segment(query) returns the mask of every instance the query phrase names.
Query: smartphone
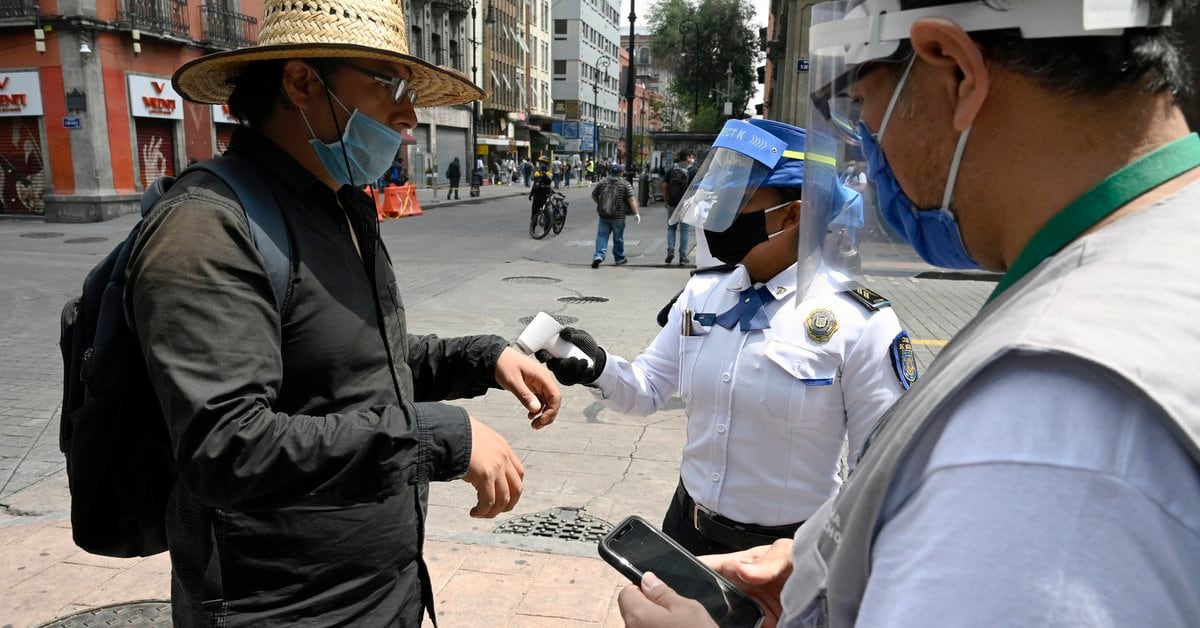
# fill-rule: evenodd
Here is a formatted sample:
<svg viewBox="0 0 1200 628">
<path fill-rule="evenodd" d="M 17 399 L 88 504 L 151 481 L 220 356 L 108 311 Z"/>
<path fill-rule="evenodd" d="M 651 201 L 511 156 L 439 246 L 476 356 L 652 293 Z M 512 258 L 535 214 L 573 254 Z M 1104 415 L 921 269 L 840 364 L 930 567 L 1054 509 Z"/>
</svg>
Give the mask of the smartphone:
<svg viewBox="0 0 1200 628">
<path fill-rule="evenodd" d="M 598 550 L 601 557 L 635 584 L 640 584 L 643 573 L 650 571 L 681 595 L 699 601 L 719 626 L 758 627 L 766 617 L 758 605 L 728 581 L 641 517 L 630 515 L 599 541 Z"/>
</svg>

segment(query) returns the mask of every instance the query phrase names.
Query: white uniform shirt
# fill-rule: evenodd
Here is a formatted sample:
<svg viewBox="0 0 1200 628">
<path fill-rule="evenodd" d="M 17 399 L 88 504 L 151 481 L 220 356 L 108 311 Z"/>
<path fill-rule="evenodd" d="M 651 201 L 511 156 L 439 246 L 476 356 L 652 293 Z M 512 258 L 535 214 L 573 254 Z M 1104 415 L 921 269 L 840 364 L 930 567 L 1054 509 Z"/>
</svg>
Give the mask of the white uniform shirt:
<svg viewBox="0 0 1200 628">
<path fill-rule="evenodd" d="M 889 351 L 901 328 L 891 307 L 872 312 L 843 293 L 834 276 L 819 277 L 800 306 L 796 306 L 795 266 L 764 284 L 777 299 L 765 306 L 771 328 L 749 332 L 693 322 L 691 336 L 682 335 L 683 310 L 719 315 L 737 304 L 739 292 L 752 286 L 747 270 L 740 266 L 730 273 L 694 275 L 670 312 L 668 323 L 649 347 L 632 362 L 610 354 L 603 372 L 592 385 L 605 406 L 628 414 L 651 415 L 677 392 L 686 403 L 688 434 L 681 467 L 682 483 L 696 502 L 735 521 L 766 526 L 787 525 L 803 521 L 839 489 L 838 460 L 848 433 L 851 451 L 856 451 L 877 419 L 904 392 Z M 824 344 L 810 339 L 805 322 L 818 307 L 832 311 L 839 329 Z"/>
</svg>

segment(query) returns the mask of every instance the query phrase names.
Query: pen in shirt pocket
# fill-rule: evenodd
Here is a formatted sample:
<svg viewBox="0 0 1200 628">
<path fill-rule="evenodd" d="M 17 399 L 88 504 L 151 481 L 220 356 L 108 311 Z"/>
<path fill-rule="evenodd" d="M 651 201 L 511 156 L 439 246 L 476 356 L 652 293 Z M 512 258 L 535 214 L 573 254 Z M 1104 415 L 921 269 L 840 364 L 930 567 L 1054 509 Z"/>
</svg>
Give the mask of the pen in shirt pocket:
<svg viewBox="0 0 1200 628">
<path fill-rule="evenodd" d="M 682 334 L 684 336 L 692 336 L 692 320 L 693 314 L 690 309 L 683 309 Z"/>
</svg>

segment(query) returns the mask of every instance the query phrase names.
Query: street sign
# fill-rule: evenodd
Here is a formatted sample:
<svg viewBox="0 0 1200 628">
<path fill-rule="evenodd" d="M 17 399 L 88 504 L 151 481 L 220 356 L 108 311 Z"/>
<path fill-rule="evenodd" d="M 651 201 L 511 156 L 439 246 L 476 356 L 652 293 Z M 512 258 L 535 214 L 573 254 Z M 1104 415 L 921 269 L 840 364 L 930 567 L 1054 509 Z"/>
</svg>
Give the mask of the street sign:
<svg viewBox="0 0 1200 628">
<path fill-rule="evenodd" d="M 80 117 L 63 117 L 63 124 L 64 128 L 71 129 L 82 129 L 82 122 Z"/>
<path fill-rule="evenodd" d="M 796 72 L 808 72 L 810 63 L 809 59 L 797 59 L 797 63 Z"/>
</svg>

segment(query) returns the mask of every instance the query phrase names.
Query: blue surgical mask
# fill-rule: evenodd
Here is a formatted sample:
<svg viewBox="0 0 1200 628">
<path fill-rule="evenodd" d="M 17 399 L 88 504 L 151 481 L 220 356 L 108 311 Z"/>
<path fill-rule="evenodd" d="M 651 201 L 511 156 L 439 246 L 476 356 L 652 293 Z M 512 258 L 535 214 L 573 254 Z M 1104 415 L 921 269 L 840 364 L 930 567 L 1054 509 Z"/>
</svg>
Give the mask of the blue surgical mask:
<svg viewBox="0 0 1200 628">
<path fill-rule="evenodd" d="M 868 175 L 875 187 L 880 213 L 889 226 L 899 232 L 925 262 L 938 267 L 961 269 L 979 269 L 978 263 L 970 257 L 963 242 L 959 226 L 949 207 L 962 157 L 971 128 L 961 133 L 952 162 L 949 176 L 940 209 L 920 210 L 905 194 L 888 163 L 881 147 L 882 138 L 899 96 L 912 68 L 911 60 L 894 92 L 877 135 L 872 134 L 864 122 L 859 121 L 862 152 L 868 163 Z"/>
<path fill-rule="evenodd" d="M 340 142 L 324 143 L 316 137 L 302 109 L 301 114 L 313 137 L 309 141 L 322 165 L 334 180 L 343 185 L 363 185 L 376 181 L 388 170 L 402 143 L 403 137 L 401 133 L 357 110 L 352 112 L 330 91 L 332 97 L 350 116 Z"/>
</svg>

